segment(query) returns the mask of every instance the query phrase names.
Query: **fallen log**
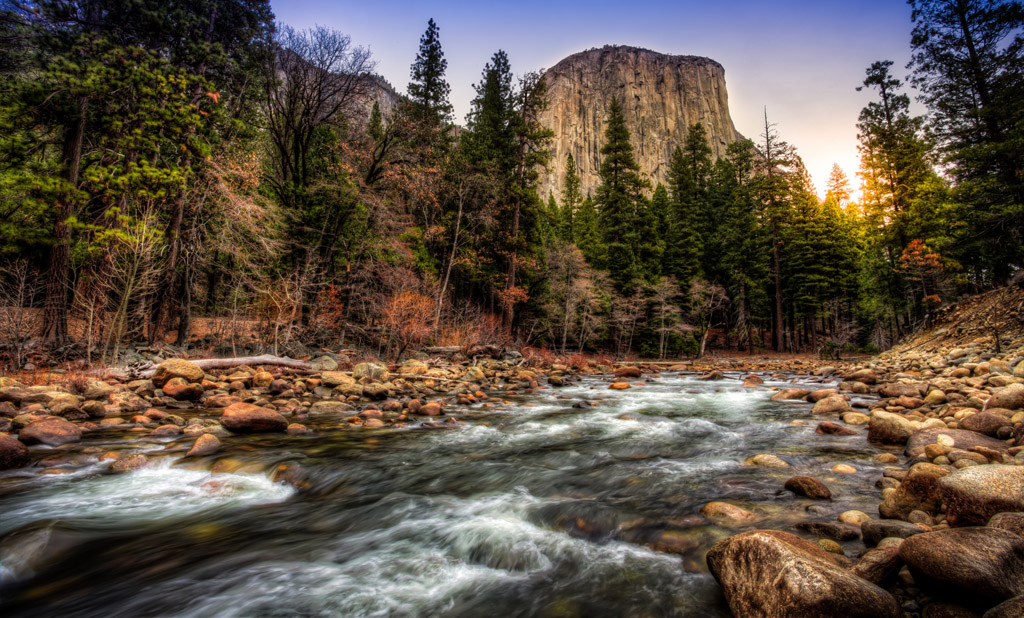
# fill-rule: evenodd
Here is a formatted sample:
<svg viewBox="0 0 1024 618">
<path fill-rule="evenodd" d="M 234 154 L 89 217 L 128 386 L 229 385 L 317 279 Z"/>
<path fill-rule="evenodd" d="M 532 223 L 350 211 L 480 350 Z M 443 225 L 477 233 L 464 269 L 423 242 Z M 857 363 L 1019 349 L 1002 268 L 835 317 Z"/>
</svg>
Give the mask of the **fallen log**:
<svg viewBox="0 0 1024 618">
<path fill-rule="evenodd" d="M 268 354 L 254 356 L 211 359 L 190 359 L 189 361 L 206 370 L 228 368 L 244 365 L 271 365 L 306 371 L 313 371 L 309 363 L 287 357 L 281 357 Z M 152 377 L 158 364 L 150 362 L 132 365 L 123 369 L 110 369 L 109 374 L 119 379 L 131 378 L 135 379 Z"/>
</svg>

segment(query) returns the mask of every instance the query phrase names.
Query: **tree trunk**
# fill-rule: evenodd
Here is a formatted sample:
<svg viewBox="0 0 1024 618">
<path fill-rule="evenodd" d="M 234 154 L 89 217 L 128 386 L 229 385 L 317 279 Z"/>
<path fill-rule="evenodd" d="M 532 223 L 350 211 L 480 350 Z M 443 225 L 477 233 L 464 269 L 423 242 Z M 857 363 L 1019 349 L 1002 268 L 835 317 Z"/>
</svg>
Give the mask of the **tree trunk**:
<svg viewBox="0 0 1024 618">
<path fill-rule="evenodd" d="M 76 99 L 77 115 L 72 124 L 65 129 L 62 158 L 63 178 L 67 184 L 67 193 L 58 201 L 53 233 L 54 240 L 46 282 L 46 291 L 44 311 L 43 339 L 57 346 L 63 345 L 68 341 L 67 321 L 68 285 L 70 261 L 70 239 L 71 235 L 68 220 L 71 215 L 71 206 L 74 199 L 73 195 L 77 188 L 85 126 L 85 112 L 87 100 L 84 96 Z"/>
</svg>

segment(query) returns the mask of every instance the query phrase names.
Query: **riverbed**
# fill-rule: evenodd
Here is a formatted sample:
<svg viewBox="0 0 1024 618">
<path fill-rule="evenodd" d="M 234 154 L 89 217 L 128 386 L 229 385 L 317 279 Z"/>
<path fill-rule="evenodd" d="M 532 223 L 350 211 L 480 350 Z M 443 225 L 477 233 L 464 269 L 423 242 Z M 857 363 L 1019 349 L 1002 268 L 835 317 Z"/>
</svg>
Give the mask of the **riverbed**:
<svg viewBox="0 0 1024 618">
<path fill-rule="evenodd" d="M 833 384 L 816 378 L 765 379 L 765 387 L 743 387 L 739 374 L 727 373 L 724 380 L 702 381 L 695 376 L 667 374 L 622 391 L 609 390 L 606 378 L 586 377 L 571 386 L 510 397 L 503 404 L 448 407 L 464 424 L 445 430 L 340 428 L 326 420 L 311 424 L 312 435 L 230 436 L 215 457 L 185 458 L 193 438 L 140 438 L 122 430 L 98 430 L 79 443 L 56 449 L 47 475 L 31 468 L 4 473 L 0 480 L 0 611 L 3 616 L 108 616 L 270 617 L 297 616 L 596 617 L 729 616 L 719 589 L 704 565 L 704 554 L 716 541 L 745 528 L 790 529 L 803 520 L 834 521 L 842 511 L 877 509 L 881 466 L 870 460 L 879 451 L 862 436 L 817 435 L 809 404 L 770 401 L 771 386 L 829 387 Z M 718 499 L 753 511 L 760 519 L 744 528 L 721 528 L 697 514 L 702 506 Z M 111 475 L 97 453 L 127 446 L 147 452 L 150 466 L 127 474 Z M 782 489 L 786 479 L 797 474 L 817 477 L 832 489 L 832 501 L 810 501 Z M 760 453 L 778 454 L 793 467 L 780 470 L 743 465 L 744 458 Z M 831 469 L 838 462 L 854 466 L 856 474 L 839 474 Z M 209 411 L 176 411 L 184 417 Z M 851 557 L 859 543 L 844 548 Z"/>
</svg>

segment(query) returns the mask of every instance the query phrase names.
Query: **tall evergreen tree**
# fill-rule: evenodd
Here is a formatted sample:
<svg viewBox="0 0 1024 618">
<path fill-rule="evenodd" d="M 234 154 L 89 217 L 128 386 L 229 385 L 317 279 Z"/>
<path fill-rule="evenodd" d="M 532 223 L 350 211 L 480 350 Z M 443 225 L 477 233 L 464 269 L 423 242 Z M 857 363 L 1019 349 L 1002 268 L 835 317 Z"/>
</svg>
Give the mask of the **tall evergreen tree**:
<svg viewBox="0 0 1024 618">
<path fill-rule="evenodd" d="M 1024 266 L 1024 6 L 1016 0 L 910 0 L 914 29 L 911 35 L 913 82 L 931 113 L 930 127 L 942 148 L 956 184 L 956 195 L 962 207 L 956 214 L 966 225 L 958 240 L 957 252 L 980 265 L 975 271 L 978 284 L 1005 280 L 1015 267 Z"/>
<path fill-rule="evenodd" d="M 702 254 L 702 241 L 698 228 L 698 201 L 696 183 L 693 173 L 692 159 L 685 154 L 682 148 L 677 148 L 673 154 L 669 169 L 669 181 L 671 189 L 671 218 L 667 228 L 666 257 L 665 271 L 675 277 L 683 288 L 687 290 L 691 281 L 702 276 L 701 258 Z"/>
<path fill-rule="evenodd" d="M 785 350 L 784 325 L 782 258 L 784 228 L 790 213 L 791 175 L 797 160 L 794 150 L 789 144 L 781 140 L 773 125 L 769 123 L 765 111 L 765 131 L 761 136 L 763 141 L 757 145 L 759 155 L 757 159 L 758 169 L 757 193 L 760 204 L 762 221 L 767 230 L 773 279 L 772 332 L 773 348 L 780 353 Z"/>
<path fill-rule="evenodd" d="M 584 199 L 581 189 L 581 184 L 574 156 L 569 152 L 566 162 L 566 168 L 561 195 L 561 215 L 559 221 L 559 236 L 568 242 L 578 243 L 577 218 Z"/>
<path fill-rule="evenodd" d="M 439 37 L 439 28 L 431 17 L 428 22 L 427 29 L 420 39 L 420 46 L 411 69 L 411 80 L 407 88 L 415 117 L 433 127 L 442 128 L 446 130 L 451 118 L 452 108 L 449 102 L 450 87 L 445 78 L 448 63 L 444 56 Z"/>
<path fill-rule="evenodd" d="M 640 174 L 638 165 L 633 157 L 633 149 L 619 98 L 613 98 L 609 106 L 605 143 L 601 150 L 602 160 L 599 173 L 602 181 L 596 192 L 595 203 L 599 213 L 606 254 L 603 266 L 609 271 L 612 279 L 620 290 L 630 292 L 635 289 L 642 277 L 638 246 L 641 240 L 639 211 L 642 192 L 649 184 Z"/>
</svg>

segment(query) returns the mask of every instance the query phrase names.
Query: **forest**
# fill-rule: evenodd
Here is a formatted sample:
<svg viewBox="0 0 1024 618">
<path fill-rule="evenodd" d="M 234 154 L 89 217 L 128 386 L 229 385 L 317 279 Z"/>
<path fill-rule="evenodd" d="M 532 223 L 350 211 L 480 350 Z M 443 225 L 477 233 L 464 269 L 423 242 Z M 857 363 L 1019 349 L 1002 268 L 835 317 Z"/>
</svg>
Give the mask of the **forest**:
<svg viewBox="0 0 1024 618">
<path fill-rule="evenodd" d="M 424 346 L 517 346 L 557 355 L 603 353 L 650 358 L 698 357 L 710 349 L 837 354 L 880 351 L 924 325 L 948 302 L 1006 283 L 1024 263 L 1024 14 L 1019 1 L 911 0 L 913 28 L 907 77 L 891 60 L 879 59 L 849 81 L 872 95 L 857 121 L 861 162 L 856 181 L 836 165 L 820 198 L 794 146 L 765 112 L 763 132 L 714 159 L 703 125 L 695 124 L 671 159 L 668 185 L 654 184 L 638 168 L 619 100 L 609 106 L 597 191 L 584 195 L 571 158 L 561 194 L 539 195 L 538 174 L 550 161 L 550 132 L 537 121 L 548 100 L 543 72 L 515 73 L 502 50 L 485 59 L 470 113 L 462 126 L 453 117 L 440 24 L 427 22 L 404 96 L 387 106 L 374 93 L 386 88 L 367 49 L 332 27 L 297 30 L 276 22 L 267 0 L 187 0 L 172 7 L 149 0 L 4 0 L 0 8 L 0 349 L 7 367 L 72 359 L 108 364 L 132 361 L 135 348 L 167 345 L 225 355 L 247 351 L 306 356 L 308 349 L 354 347 L 391 359 Z M 912 96 L 927 112 L 915 116 Z"/>
</svg>

